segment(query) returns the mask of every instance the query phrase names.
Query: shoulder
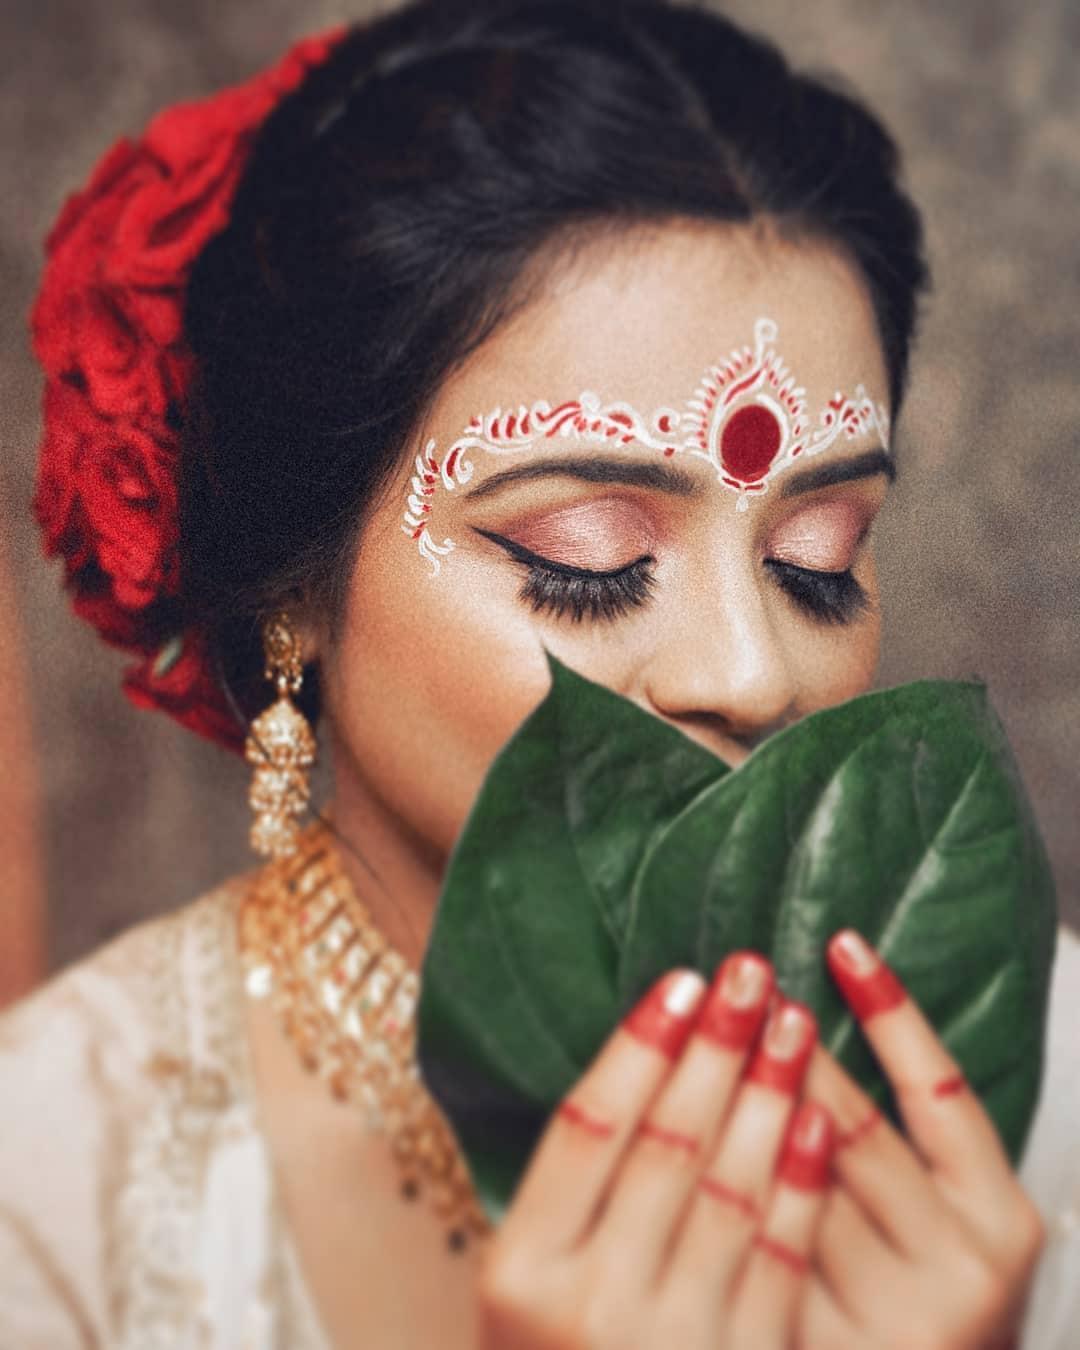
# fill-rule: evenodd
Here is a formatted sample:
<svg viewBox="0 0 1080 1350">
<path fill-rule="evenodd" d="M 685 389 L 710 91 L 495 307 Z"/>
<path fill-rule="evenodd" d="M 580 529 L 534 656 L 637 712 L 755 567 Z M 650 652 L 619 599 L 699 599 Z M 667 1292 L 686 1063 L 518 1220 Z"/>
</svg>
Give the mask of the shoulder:
<svg viewBox="0 0 1080 1350">
<path fill-rule="evenodd" d="M 195 1005 L 214 996 L 229 977 L 237 907 L 247 886 L 246 878 L 236 878 L 171 914 L 136 926 L 60 974 L 0 1016 L 0 1096 L 21 1103 L 17 1113 L 0 1112 L 0 1137 L 26 1117 L 33 1101 L 72 1089 L 78 1083 L 121 1090 L 122 1097 L 136 1086 L 126 1078 L 135 1069 L 145 1084 L 143 1073 L 161 1053 L 180 1049 L 192 1036 Z"/>
<path fill-rule="evenodd" d="M 145 1232 L 146 1197 L 173 1202 L 172 1213 L 185 1213 L 183 1197 L 166 1193 L 204 1154 L 237 1102 L 249 1096 L 235 953 L 235 918 L 248 881 L 239 877 L 168 916 L 139 925 L 60 974 L 0 1019 L 0 1332 L 20 1334 L 19 1345 L 109 1342 L 120 1272 L 130 1268 Z"/>
<path fill-rule="evenodd" d="M 1080 1313 L 1080 1030 L 1080 936 L 1064 927 L 1060 932 L 1052 980 L 1044 1075 L 1040 1102 L 1021 1169 L 1021 1178 L 1043 1215 L 1047 1228 L 1047 1242 L 1031 1304 L 1026 1345 L 1053 1350 L 1074 1345 L 1072 1338 Z"/>
</svg>

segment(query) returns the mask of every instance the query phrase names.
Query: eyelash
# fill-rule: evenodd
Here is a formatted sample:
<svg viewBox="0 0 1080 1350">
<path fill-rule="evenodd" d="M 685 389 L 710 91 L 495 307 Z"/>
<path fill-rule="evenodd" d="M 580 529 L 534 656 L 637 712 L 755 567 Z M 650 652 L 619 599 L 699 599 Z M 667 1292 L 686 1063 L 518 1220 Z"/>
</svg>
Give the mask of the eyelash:
<svg viewBox="0 0 1080 1350">
<path fill-rule="evenodd" d="M 599 572 L 556 563 L 531 552 L 514 541 L 485 530 L 476 531 L 495 542 L 528 570 L 519 598 L 537 613 L 548 613 L 557 618 L 569 616 L 575 624 L 584 621 L 613 621 L 648 603 L 655 583 L 655 558 L 649 554 L 611 572 Z M 775 559 L 764 560 L 778 584 L 798 608 L 823 625 L 846 625 L 868 609 L 868 596 L 851 571 L 831 572 L 808 569 Z"/>
<path fill-rule="evenodd" d="M 617 569 L 605 572 L 575 567 L 546 559 L 508 538 L 486 530 L 477 529 L 477 533 L 494 542 L 525 568 L 527 575 L 518 598 L 530 605 L 535 613 L 547 612 L 557 618 L 568 616 L 576 623 L 584 621 L 613 621 L 648 603 L 654 583 L 655 557 L 647 555 Z"/>
<path fill-rule="evenodd" d="M 530 564 L 528 576 L 520 594 L 536 613 L 547 612 L 558 618 L 569 615 L 576 624 L 586 619 L 594 621 L 612 621 L 648 603 L 655 580 L 652 569 L 655 559 L 647 555 L 614 572 L 598 573 L 548 564 Z"/>
<path fill-rule="evenodd" d="M 796 605 L 816 621 L 828 625 L 844 625 L 852 622 L 869 608 L 867 594 L 850 569 L 838 572 L 822 571 L 804 568 L 776 559 L 766 559 L 765 564 L 781 587 Z"/>
</svg>

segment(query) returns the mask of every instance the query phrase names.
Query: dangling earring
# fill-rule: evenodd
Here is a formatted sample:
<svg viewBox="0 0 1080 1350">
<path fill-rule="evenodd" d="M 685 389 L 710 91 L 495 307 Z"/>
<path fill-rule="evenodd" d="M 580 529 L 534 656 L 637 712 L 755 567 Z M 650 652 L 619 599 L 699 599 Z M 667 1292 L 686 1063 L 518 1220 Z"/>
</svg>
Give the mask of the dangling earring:
<svg viewBox="0 0 1080 1350">
<path fill-rule="evenodd" d="M 276 686 L 277 700 L 254 720 L 246 742 L 245 757 L 255 768 L 249 795 L 250 806 L 255 814 L 250 833 L 250 844 L 257 854 L 275 859 L 290 856 L 296 851 L 300 819 L 311 797 L 308 771 L 315 761 L 316 743 L 311 724 L 290 698 L 301 689 L 303 670 L 301 643 L 286 613 L 278 612 L 266 619 L 262 626 L 266 678 Z"/>
</svg>

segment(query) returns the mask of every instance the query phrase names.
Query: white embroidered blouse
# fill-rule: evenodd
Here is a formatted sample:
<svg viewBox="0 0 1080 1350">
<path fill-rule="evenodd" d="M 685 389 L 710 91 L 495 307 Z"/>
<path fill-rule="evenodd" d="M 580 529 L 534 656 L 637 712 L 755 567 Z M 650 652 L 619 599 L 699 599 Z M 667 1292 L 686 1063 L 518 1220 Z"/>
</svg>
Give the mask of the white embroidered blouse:
<svg viewBox="0 0 1080 1350">
<path fill-rule="evenodd" d="M 0 1019 L 0 1350 L 330 1350 L 310 1300 L 280 1208 L 265 1140 L 260 1130 L 243 1021 L 234 920 L 245 882 L 237 880 L 167 917 L 140 925 L 63 974 Z M 1023 1350 L 1076 1350 L 1080 1343 L 1080 939 L 1063 931 L 1053 980 L 1047 1078 L 1022 1175 L 1048 1222 L 1050 1235 L 1028 1317 Z"/>
</svg>

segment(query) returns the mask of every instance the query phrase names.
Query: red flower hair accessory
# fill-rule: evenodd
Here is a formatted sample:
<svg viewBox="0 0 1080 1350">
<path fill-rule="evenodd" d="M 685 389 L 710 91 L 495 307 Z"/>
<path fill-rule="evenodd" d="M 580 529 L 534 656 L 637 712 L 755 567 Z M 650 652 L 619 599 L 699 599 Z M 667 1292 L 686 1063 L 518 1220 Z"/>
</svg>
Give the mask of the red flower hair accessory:
<svg viewBox="0 0 1080 1350">
<path fill-rule="evenodd" d="M 125 674 L 124 691 L 137 705 L 164 709 L 187 727 L 239 751 L 244 734 L 207 665 L 202 636 L 176 632 L 179 435 L 194 364 L 183 338 L 182 319 L 186 283 L 199 252 L 228 222 L 232 201 L 257 132 L 277 103 L 300 84 L 308 70 L 325 60 L 345 29 L 299 41 L 274 68 L 215 96 L 173 106 L 157 115 L 139 140 L 122 139 L 100 160 L 84 189 L 68 198 L 46 241 L 47 265 L 31 318 L 34 350 L 45 372 L 44 420 L 34 504 L 48 557 L 62 556 L 74 609 L 110 643 L 140 658 Z"/>
</svg>

